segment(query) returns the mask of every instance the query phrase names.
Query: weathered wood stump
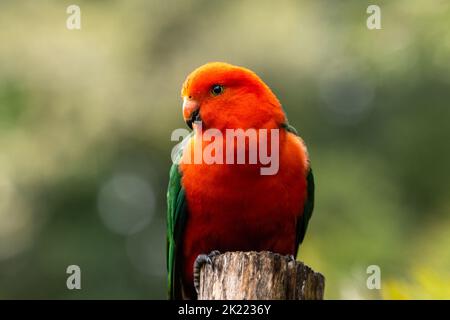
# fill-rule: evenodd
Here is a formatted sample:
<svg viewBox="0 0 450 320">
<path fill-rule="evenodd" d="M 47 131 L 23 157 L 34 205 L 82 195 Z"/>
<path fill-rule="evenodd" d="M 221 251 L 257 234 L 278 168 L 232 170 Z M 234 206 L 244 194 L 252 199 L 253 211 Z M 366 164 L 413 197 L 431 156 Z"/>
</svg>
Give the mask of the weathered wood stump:
<svg viewBox="0 0 450 320">
<path fill-rule="evenodd" d="M 293 260 L 286 256 L 270 252 L 255 252 L 228 252 L 217 256 L 212 259 L 212 265 L 207 264 L 202 267 L 200 274 L 200 288 L 198 298 L 200 300 L 318 300 L 323 300 L 325 279 L 323 275 L 314 271 L 301 262 Z"/>
</svg>

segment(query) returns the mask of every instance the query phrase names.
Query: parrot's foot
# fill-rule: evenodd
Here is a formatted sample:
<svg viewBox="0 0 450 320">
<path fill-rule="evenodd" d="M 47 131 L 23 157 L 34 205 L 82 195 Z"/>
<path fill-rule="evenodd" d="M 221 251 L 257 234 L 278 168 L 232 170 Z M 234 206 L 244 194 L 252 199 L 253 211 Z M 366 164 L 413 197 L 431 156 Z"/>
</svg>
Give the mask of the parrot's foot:
<svg viewBox="0 0 450 320">
<path fill-rule="evenodd" d="M 207 255 L 206 254 L 202 254 L 198 255 L 194 263 L 193 269 L 194 269 L 193 273 L 194 277 L 194 286 L 197 294 L 199 294 L 200 278 L 200 271 L 203 265 L 208 264 L 212 265 L 212 259 L 216 256 L 221 254 L 218 250 L 214 250 Z"/>
<path fill-rule="evenodd" d="M 294 255 L 289 255 L 289 261 L 296 261 L 296 259 Z"/>
</svg>

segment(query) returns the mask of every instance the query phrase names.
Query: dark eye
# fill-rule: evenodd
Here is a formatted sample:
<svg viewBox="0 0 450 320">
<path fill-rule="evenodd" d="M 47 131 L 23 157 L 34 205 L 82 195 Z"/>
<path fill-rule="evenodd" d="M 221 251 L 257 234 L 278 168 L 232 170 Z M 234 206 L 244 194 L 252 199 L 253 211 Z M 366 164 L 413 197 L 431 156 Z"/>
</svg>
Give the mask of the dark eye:
<svg viewBox="0 0 450 320">
<path fill-rule="evenodd" d="M 224 88 L 222 85 L 218 85 L 216 84 L 211 87 L 211 91 L 212 95 L 216 96 L 219 95 L 223 92 Z"/>
</svg>

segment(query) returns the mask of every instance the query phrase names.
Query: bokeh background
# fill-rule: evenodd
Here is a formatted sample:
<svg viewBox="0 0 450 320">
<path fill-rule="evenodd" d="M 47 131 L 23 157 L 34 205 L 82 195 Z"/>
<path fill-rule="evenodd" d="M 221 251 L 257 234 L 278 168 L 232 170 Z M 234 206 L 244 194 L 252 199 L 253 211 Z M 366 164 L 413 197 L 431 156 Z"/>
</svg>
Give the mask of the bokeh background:
<svg viewBox="0 0 450 320">
<path fill-rule="evenodd" d="M 450 298 L 450 31 L 450 3 L 446 1 L 376 1 L 382 11 L 382 30 L 368 30 L 366 7 L 373 2 L 359 1 L 149 1 L 139 0 L 117 1 L 26 1 L 0 0 L 0 299 L 32 298 L 87 299 L 101 298 L 147 299 L 166 298 L 165 243 L 165 197 L 171 150 L 176 143 L 170 140 L 171 131 L 182 127 L 180 87 L 188 72 L 209 61 L 225 61 L 253 69 L 266 81 L 281 101 L 291 121 L 308 144 L 317 183 L 316 208 L 299 258 L 326 276 L 326 299 L 347 299 Z M 82 290 L 66 289 L 66 268 L 73 263 L 82 269 Z M 73 3 L 81 6 L 81 30 L 66 29 L 67 7 Z M 374 264 L 381 267 L 382 290 L 368 290 L 366 268 Z"/>
</svg>

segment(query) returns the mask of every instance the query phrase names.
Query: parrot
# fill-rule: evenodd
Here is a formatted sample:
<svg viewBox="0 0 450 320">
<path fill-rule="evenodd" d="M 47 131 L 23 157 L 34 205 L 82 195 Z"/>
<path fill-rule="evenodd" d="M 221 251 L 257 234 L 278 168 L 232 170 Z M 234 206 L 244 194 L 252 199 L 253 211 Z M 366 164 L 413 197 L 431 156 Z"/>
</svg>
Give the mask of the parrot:
<svg viewBox="0 0 450 320">
<path fill-rule="evenodd" d="M 169 299 L 197 299 L 199 287 L 199 270 L 203 264 L 210 263 L 214 256 L 223 252 L 238 251 L 270 251 L 295 258 L 302 243 L 314 208 L 314 179 L 306 146 L 294 127 L 288 123 L 287 117 L 278 99 L 266 83 L 255 73 L 247 68 L 223 62 L 211 62 L 197 68 L 188 75 L 182 86 L 181 97 L 183 101 L 182 114 L 187 126 L 192 130 L 183 140 L 170 169 L 167 196 L 167 270 Z M 200 130 L 212 129 L 225 135 L 227 130 L 278 129 L 278 169 L 276 173 L 263 175 L 260 170 L 262 163 L 212 163 L 189 161 L 195 147 L 205 150 L 211 141 L 199 141 L 201 134 Z M 247 140 L 243 148 L 250 146 Z"/>
</svg>

